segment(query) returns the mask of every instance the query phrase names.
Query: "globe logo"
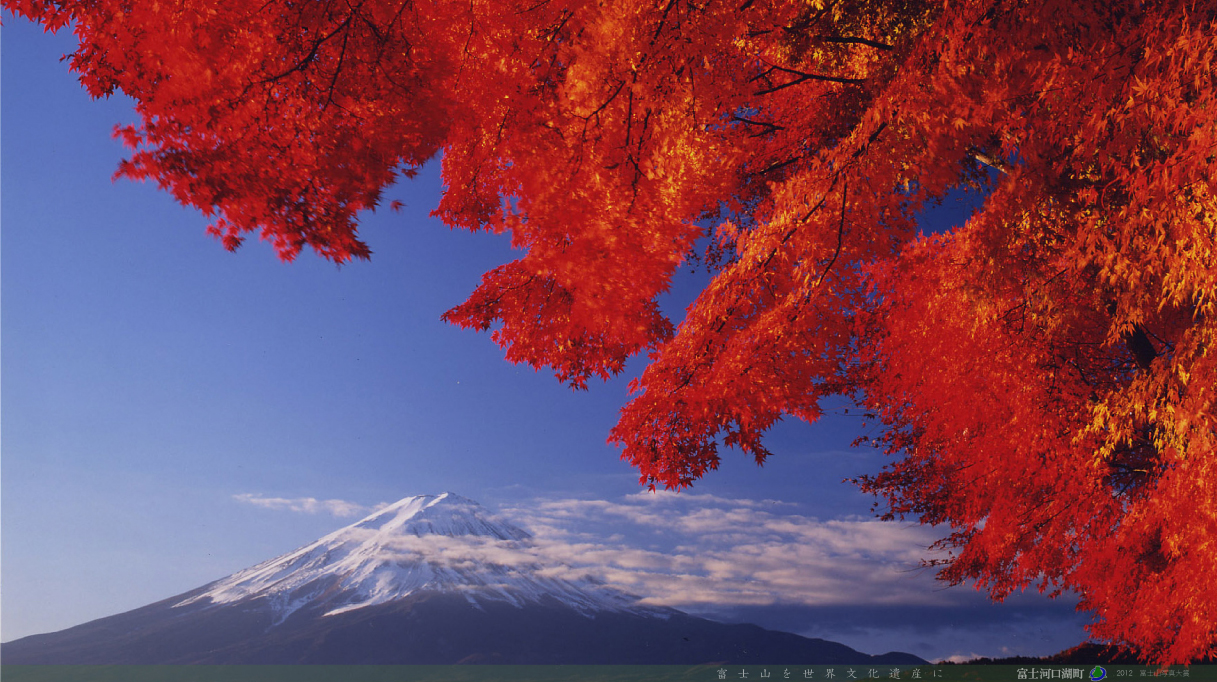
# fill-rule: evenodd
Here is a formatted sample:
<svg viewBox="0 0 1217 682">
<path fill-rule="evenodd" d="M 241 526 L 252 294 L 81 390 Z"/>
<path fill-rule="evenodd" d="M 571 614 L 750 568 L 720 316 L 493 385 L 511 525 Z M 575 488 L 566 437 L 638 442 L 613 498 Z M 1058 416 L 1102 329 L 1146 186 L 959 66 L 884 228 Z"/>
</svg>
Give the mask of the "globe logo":
<svg viewBox="0 0 1217 682">
<path fill-rule="evenodd" d="M 1097 665 L 1091 670 L 1089 677 L 1092 682 L 1098 682 L 1106 678 L 1106 670 L 1102 667 Z"/>
</svg>

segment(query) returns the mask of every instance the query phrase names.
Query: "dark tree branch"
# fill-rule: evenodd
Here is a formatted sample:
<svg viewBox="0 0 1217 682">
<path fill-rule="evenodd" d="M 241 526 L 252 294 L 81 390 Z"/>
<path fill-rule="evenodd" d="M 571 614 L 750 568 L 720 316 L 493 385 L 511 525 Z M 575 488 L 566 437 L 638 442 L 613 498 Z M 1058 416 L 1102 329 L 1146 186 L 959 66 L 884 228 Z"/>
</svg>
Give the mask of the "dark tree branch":
<svg viewBox="0 0 1217 682">
<path fill-rule="evenodd" d="M 822 282 L 836 262 L 841 252 L 843 243 L 843 234 L 846 211 L 846 205 L 848 186 L 848 181 L 846 178 L 843 183 L 841 214 L 838 227 L 836 248 L 832 257 L 822 273 L 818 278 L 815 286 L 819 287 Z"/>
<path fill-rule="evenodd" d="M 852 37 L 835 37 L 821 36 L 820 40 L 831 43 L 850 44 L 859 44 L 883 50 L 890 51 L 894 49 L 891 45 L 862 38 Z"/>
<path fill-rule="evenodd" d="M 810 81 L 818 81 L 831 82 L 845 84 L 860 84 L 867 80 L 863 78 L 846 78 L 840 77 L 806 73 L 781 67 L 772 67 L 775 69 L 787 73 L 793 74 L 798 77 L 793 80 L 783 84 L 776 85 L 754 93 L 755 96 L 762 96 Z"/>
<path fill-rule="evenodd" d="M 752 120 L 738 115 L 732 115 L 731 120 L 754 126 L 762 127 L 763 128 L 752 136 L 759 136 L 785 129 L 785 127 L 769 122 Z"/>
<path fill-rule="evenodd" d="M 976 147 L 970 147 L 967 152 L 970 157 L 985 165 L 995 169 L 1005 174 L 1010 174 L 1010 166 L 998 157 L 991 155 Z"/>
</svg>

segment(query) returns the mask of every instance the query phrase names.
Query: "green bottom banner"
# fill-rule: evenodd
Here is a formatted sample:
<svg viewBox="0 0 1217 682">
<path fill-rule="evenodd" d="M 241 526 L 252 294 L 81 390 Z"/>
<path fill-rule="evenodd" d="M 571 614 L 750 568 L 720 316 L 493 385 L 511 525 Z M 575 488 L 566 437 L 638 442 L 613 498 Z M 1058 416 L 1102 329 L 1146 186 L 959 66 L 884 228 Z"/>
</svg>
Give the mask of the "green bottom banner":
<svg viewBox="0 0 1217 682">
<path fill-rule="evenodd" d="M 493 681 L 546 682 L 715 682 L 727 680 L 743 682 L 775 682 L 782 680 L 849 682 L 860 680 L 900 680 L 1000 682 L 1070 680 L 1097 682 L 1130 682 L 1166 678 L 1217 681 L 1217 665 L 1162 668 L 1144 666 L 1020 665 L 895 665 L 891 666 L 823 665 L 702 665 L 698 666 L 480 665 L 432 666 L 238 665 L 132 666 L 0 665 L 2 682 L 489 682 Z"/>
</svg>

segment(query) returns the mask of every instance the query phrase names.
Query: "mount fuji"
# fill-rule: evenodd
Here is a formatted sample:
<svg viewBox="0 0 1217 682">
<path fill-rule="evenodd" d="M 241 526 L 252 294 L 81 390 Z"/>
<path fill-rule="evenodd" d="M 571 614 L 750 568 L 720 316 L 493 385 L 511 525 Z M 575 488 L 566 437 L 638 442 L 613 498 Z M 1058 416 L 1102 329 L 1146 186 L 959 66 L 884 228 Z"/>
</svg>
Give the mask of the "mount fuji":
<svg viewBox="0 0 1217 682">
<path fill-rule="evenodd" d="M 924 663 L 916 656 L 896 652 L 872 657 L 837 643 L 740 624 L 721 624 L 667 608 L 644 605 L 638 598 L 590 579 L 567 580 L 538 559 L 531 534 L 497 517 L 473 501 L 451 493 L 406 498 L 299 549 L 175 597 L 58 632 L 27 637 L 0 646 L 4 664 L 434 664 L 459 663 L 560 664 L 837 663 Z"/>
</svg>

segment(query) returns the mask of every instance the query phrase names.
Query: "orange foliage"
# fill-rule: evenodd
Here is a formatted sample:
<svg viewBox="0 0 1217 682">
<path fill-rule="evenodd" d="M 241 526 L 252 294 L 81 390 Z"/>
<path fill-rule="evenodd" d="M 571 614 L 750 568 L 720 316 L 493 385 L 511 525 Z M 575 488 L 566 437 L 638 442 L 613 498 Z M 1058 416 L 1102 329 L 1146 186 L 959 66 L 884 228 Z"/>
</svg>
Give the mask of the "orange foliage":
<svg viewBox="0 0 1217 682">
<path fill-rule="evenodd" d="M 1179 662 L 1213 652 L 1217 631 L 1217 424 L 1214 417 L 1217 329 L 1217 4 L 1212 0 L 1117 1 L 745 0 L 734 2 L 527 0 L 306 2 L 6 0 L 3 5 L 55 29 L 71 22 L 82 43 L 71 64 L 96 97 L 120 89 L 137 100 L 142 126 L 117 131 L 134 151 L 118 174 L 152 180 L 216 219 L 210 229 L 230 249 L 256 231 L 289 260 L 307 246 L 338 262 L 370 255 L 356 233 L 356 212 L 376 206 L 384 186 L 442 152 L 446 192 L 436 213 L 451 226 L 509 232 L 525 256 L 487 274 L 469 300 L 445 315 L 453 323 L 493 331 L 509 360 L 550 367 L 572 387 L 620 372 L 627 358 L 645 350 L 651 359 L 611 436 L 648 484 L 682 488 L 717 466 L 724 443 L 764 461 L 763 432 L 785 414 L 814 421 L 824 395 L 852 395 L 881 418 L 895 463 L 861 485 L 887 499 L 891 514 L 951 525 L 945 580 L 975 579 L 998 599 L 1025 586 L 1076 591 L 1095 616 L 1094 635 L 1136 647 L 1151 661 Z M 655 302 L 698 241 L 708 237 L 718 258 L 716 275 L 675 330 Z M 918 237 L 916 216 L 924 205 L 959 187 L 980 188 L 985 202 L 966 224 L 945 235 Z"/>
</svg>

